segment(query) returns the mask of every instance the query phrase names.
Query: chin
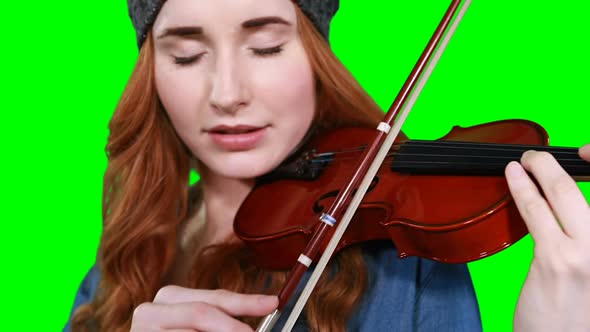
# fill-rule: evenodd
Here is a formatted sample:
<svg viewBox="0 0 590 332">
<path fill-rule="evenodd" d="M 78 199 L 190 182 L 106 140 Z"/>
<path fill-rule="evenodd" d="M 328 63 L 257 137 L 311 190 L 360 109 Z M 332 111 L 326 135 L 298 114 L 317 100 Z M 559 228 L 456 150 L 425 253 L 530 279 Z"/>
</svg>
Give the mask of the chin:
<svg viewBox="0 0 590 332">
<path fill-rule="evenodd" d="M 266 156 L 253 156 L 245 154 L 241 155 L 235 154 L 237 155 L 232 155 L 227 158 L 219 158 L 210 163 L 205 162 L 210 171 L 214 173 L 225 177 L 239 179 L 254 179 L 270 172 L 280 164 L 281 160 L 274 160 Z"/>
</svg>

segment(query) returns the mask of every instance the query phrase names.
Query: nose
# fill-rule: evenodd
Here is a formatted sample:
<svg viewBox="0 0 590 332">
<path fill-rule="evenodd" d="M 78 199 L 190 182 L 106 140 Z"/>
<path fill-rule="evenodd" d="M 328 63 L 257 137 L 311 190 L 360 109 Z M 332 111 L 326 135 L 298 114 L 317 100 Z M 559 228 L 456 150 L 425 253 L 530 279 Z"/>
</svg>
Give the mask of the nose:
<svg viewBox="0 0 590 332">
<path fill-rule="evenodd" d="M 211 81 L 212 87 L 210 98 L 210 104 L 215 111 L 233 115 L 240 109 L 247 105 L 246 87 L 243 81 L 243 70 L 235 57 L 230 54 L 226 54 L 216 59 L 215 69 L 212 75 Z"/>
</svg>

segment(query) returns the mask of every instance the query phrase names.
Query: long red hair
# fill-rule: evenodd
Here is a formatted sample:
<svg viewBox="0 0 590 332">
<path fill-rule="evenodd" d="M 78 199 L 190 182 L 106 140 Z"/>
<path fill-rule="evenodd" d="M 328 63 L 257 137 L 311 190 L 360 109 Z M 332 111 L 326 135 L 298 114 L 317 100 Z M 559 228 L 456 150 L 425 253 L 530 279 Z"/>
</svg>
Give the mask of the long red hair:
<svg viewBox="0 0 590 332">
<path fill-rule="evenodd" d="M 102 274 L 95 299 L 77 309 L 72 320 L 72 331 L 88 331 L 90 325 L 102 331 L 129 332 L 133 310 L 140 304 L 152 301 L 157 291 L 164 286 L 176 255 L 178 227 L 198 211 L 190 207 L 198 206 L 198 202 L 189 200 L 189 176 L 191 161 L 191 152 L 178 137 L 159 100 L 154 81 L 154 47 L 150 33 L 141 50 L 134 70 L 109 125 L 110 132 L 107 146 L 108 166 L 104 176 L 103 199 L 103 217 L 104 223 L 97 262 Z M 331 51 L 330 47 L 305 15 L 296 5 L 298 32 L 310 61 L 317 81 L 317 113 L 312 129 L 328 129 L 352 125 L 375 127 L 383 117 L 382 111 Z M 367 273 L 361 253 L 356 248 L 349 248 L 338 254 L 331 264 L 340 272 L 331 277 L 327 272 L 321 279 L 305 309 L 306 320 L 313 331 L 344 331 L 347 320 L 360 300 L 366 287 Z M 189 272 L 181 286 L 206 289 L 221 288 L 244 293 L 259 293 L 263 289 L 261 281 L 273 281 L 263 291 L 275 295 L 284 281 L 287 273 L 261 271 L 244 260 L 245 249 L 235 245 L 223 245 L 209 248 L 194 254 Z M 257 319 L 243 318 L 254 327 Z"/>
</svg>

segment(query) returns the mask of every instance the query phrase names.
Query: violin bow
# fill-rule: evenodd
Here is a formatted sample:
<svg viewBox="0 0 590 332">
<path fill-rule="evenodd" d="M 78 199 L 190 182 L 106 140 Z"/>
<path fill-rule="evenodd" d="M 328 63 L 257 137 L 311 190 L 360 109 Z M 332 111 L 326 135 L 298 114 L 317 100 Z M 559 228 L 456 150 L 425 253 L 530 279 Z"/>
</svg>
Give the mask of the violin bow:
<svg viewBox="0 0 590 332">
<path fill-rule="evenodd" d="M 363 151 L 353 176 L 345 188 L 341 190 L 329 210 L 320 216 L 320 223 L 307 247 L 299 257 L 279 295 L 279 304 L 277 310 L 265 317 L 258 327 L 256 332 L 266 332 L 270 331 L 278 319 L 288 300 L 295 290 L 301 279 L 328 236 L 330 228 L 339 223 L 307 283 L 300 295 L 281 332 L 290 332 L 337 246 L 373 179 L 399 133 L 409 113 L 464 15 L 472 0 L 466 0 L 441 44 L 437 47 L 452 18 L 457 11 L 462 0 L 453 0 L 407 80 L 386 114 L 383 121 L 378 125 L 376 135 L 372 143 Z M 338 218 L 347 202 L 350 202 L 341 220 L 337 222 Z M 429 61 L 435 48 L 437 49 L 432 61 Z M 412 91 L 410 99 L 406 101 Z"/>
</svg>

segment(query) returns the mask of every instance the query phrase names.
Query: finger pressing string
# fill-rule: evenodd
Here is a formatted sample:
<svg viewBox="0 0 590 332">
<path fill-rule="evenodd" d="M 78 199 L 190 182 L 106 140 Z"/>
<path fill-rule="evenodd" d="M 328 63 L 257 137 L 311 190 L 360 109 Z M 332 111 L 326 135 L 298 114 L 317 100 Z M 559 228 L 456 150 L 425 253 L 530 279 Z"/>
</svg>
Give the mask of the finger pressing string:
<svg viewBox="0 0 590 332">
<path fill-rule="evenodd" d="M 522 162 L 523 167 L 531 172 L 540 185 L 544 193 L 548 203 L 559 220 L 566 234 L 573 238 L 577 235 L 584 236 L 590 231 L 590 226 L 587 221 L 590 220 L 590 211 L 586 199 L 571 176 L 561 167 L 552 155 L 544 152 L 528 151 L 523 155 Z"/>
<path fill-rule="evenodd" d="M 559 225 L 546 201 L 542 197 L 533 181 L 529 177 L 521 165 L 517 162 L 510 162 L 506 168 L 506 175 L 509 188 L 513 198 L 522 217 L 531 235 L 536 243 L 554 243 L 552 239 L 565 235 Z"/>
<path fill-rule="evenodd" d="M 590 144 L 585 144 L 587 145 L 582 146 L 579 151 L 580 157 L 590 162 Z"/>
</svg>

